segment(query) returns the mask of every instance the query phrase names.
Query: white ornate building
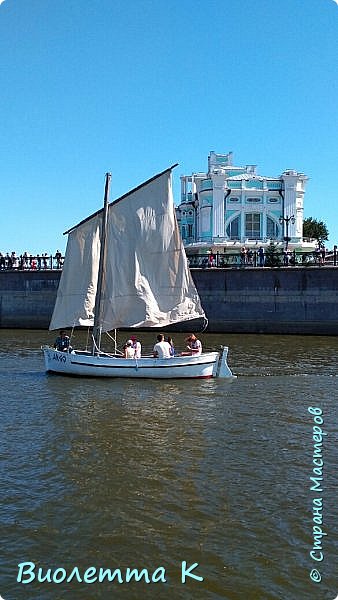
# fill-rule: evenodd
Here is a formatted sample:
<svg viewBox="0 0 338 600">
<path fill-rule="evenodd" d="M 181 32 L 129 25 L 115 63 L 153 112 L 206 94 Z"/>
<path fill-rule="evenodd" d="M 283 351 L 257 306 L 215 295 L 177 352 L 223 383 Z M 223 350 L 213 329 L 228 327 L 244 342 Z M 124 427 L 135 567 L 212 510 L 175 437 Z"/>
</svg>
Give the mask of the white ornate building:
<svg viewBox="0 0 338 600">
<path fill-rule="evenodd" d="M 248 248 L 260 246 L 266 247 L 272 241 L 282 248 L 287 241 L 290 249 L 309 249 L 310 244 L 304 243 L 302 237 L 304 196 L 306 183 L 308 179 L 305 175 L 294 170 L 286 170 L 278 177 L 268 177 L 257 175 L 256 165 L 234 166 L 232 162 L 233 156 L 231 152 L 227 154 L 218 154 L 211 152 L 208 158 L 208 172 L 189 175 L 181 177 L 181 202 L 176 211 L 181 233 L 187 252 L 205 251 L 206 246 L 213 251 L 231 249 L 235 251 L 244 245 Z"/>
</svg>

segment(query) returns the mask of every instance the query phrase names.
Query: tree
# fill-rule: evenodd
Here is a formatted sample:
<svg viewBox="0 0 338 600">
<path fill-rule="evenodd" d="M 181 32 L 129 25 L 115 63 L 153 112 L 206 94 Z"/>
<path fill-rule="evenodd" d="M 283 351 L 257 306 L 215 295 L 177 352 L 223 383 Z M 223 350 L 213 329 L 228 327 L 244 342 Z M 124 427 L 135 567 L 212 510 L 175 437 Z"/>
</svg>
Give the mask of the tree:
<svg viewBox="0 0 338 600">
<path fill-rule="evenodd" d="M 266 249 L 265 254 L 265 265 L 271 267 L 279 267 L 281 263 L 280 256 L 280 254 L 278 250 L 276 245 L 272 242 L 271 241 L 269 245 Z"/>
<path fill-rule="evenodd" d="M 329 234 L 327 227 L 323 221 L 319 221 L 310 217 L 303 221 L 303 237 L 315 239 L 317 240 L 319 246 L 321 246 L 324 241 L 328 240 Z"/>
</svg>

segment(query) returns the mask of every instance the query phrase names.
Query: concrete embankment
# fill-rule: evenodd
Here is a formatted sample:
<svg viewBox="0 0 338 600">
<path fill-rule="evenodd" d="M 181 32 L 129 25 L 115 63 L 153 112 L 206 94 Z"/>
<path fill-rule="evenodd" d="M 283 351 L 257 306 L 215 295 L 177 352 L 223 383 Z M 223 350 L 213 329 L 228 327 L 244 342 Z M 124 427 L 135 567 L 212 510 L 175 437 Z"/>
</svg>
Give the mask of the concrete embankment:
<svg viewBox="0 0 338 600">
<path fill-rule="evenodd" d="M 338 335 L 338 267 L 271 268 L 191 270 L 209 321 L 209 332 L 248 333 L 280 333 Z M 0 328 L 48 328 L 55 301 L 61 271 L 0 271 Z"/>
<path fill-rule="evenodd" d="M 0 271 L 0 328 L 12 328 L 43 329 L 48 328 L 55 302 L 61 272 L 56 270 L 49 270 L 45 271 Z"/>
<path fill-rule="evenodd" d="M 264 268 L 229 270 L 193 271 L 195 283 L 200 295 L 204 309 L 210 321 L 210 331 L 217 332 L 240 333 L 244 332 L 252 333 L 309 334 L 338 335 L 338 267 L 299 267 L 287 268 Z"/>
</svg>

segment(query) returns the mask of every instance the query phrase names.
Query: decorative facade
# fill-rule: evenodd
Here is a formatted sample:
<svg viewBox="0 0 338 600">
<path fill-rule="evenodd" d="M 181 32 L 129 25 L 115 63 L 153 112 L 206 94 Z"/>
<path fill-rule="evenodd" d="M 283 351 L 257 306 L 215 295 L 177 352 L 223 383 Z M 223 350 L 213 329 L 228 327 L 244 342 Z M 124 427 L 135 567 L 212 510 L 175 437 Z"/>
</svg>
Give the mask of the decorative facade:
<svg viewBox="0 0 338 600">
<path fill-rule="evenodd" d="M 282 247 L 285 243 L 292 249 L 309 247 L 303 241 L 302 233 L 303 223 L 303 208 L 305 188 L 308 179 L 305 175 L 294 170 L 286 170 L 278 177 L 266 177 L 257 174 L 255 165 L 248 165 L 241 167 L 233 165 L 233 153 L 219 154 L 211 152 L 208 158 L 208 172 L 181 177 L 181 204 L 175 209 L 182 237 L 187 251 L 210 248 L 216 251 L 222 247 L 236 250 L 244 245 L 249 248 L 257 245 L 265 247 L 273 242 Z"/>
</svg>

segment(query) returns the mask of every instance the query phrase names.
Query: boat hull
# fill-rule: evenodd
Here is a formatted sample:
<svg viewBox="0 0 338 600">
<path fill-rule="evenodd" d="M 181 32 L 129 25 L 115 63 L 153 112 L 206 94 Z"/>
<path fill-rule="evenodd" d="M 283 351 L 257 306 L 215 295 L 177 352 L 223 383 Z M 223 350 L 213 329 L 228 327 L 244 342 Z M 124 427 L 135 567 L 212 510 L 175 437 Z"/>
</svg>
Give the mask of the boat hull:
<svg viewBox="0 0 338 600">
<path fill-rule="evenodd" d="M 189 378 L 234 377 L 226 362 L 228 349 L 224 348 L 221 355 L 217 352 L 203 353 L 199 356 L 172 357 L 168 359 L 161 359 L 150 357 L 146 357 L 138 359 L 127 359 L 106 354 L 94 355 L 81 351 L 61 352 L 49 347 L 43 347 L 46 368 L 47 372 L 69 375 L 89 377 L 106 377 L 170 379 Z"/>
</svg>

